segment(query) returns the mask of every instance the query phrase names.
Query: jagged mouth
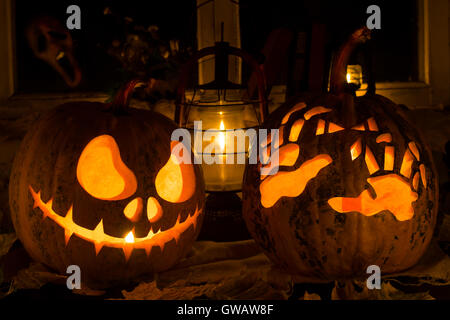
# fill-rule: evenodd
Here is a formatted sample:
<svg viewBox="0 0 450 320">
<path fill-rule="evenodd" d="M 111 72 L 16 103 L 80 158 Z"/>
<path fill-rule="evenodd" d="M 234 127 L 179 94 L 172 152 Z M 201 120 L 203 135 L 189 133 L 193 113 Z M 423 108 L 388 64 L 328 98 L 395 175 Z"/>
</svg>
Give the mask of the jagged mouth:
<svg viewBox="0 0 450 320">
<path fill-rule="evenodd" d="M 70 207 L 65 217 L 58 215 L 52 208 L 53 198 L 46 203 L 41 199 L 40 191 L 36 193 L 30 185 L 29 188 L 30 192 L 34 200 L 34 204 L 33 208 L 40 208 L 43 214 L 43 219 L 49 218 L 64 229 L 66 247 L 72 235 L 74 235 L 94 244 L 97 256 L 104 246 L 109 247 L 122 249 L 125 256 L 125 260 L 128 261 L 134 249 L 144 249 L 148 257 L 153 246 L 159 246 L 163 250 L 165 245 L 173 239 L 177 242 L 182 234 L 192 226 L 196 228 L 197 224 L 197 220 L 202 211 L 197 207 L 193 215 L 189 215 L 183 222 L 179 222 L 181 218 L 178 214 L 178 219 L 172 228 L 162 231 L 160 230 L 155 233 L 151 228 L 146 237 L 136 238 L 133 237 L 132 241 L 126 237 L 122 238 L 114 237 L 104 233 L 103 226 L 103 220 L 101 220 L 95 229 L 91 230 L 78 225 L 73 220 L 73 206 Z"/>
</svg>

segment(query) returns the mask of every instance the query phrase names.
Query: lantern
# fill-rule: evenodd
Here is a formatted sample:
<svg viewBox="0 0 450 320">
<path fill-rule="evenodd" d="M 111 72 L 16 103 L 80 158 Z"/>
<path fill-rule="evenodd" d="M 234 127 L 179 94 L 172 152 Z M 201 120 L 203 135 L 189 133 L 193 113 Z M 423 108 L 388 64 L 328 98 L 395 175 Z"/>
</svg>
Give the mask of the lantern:
<svg viewBox="0 0 450 320">
<path fill-rule="evenodd" d="M 145 110 L 128 108 L 128 96 L 138 82 L 133 81 L 121 91 L 112 104 L 80 102 L 61 105 L 42 117 L 28 132 L 17 153 L 11 173 L 9 194 L 12 218 L 17 235 L 32 258 L 64 274 L 69 265 L 78 265 L 82 271 L 81 280 L 92 288 L 102 288 L 128 283 L 143 275 L 168 269 L 182 258 L 188 251 L 198 235 L 202 221 L 204 204 L 204 185 L 200 166 L 183 162 L 171 150 L 180 147 L 177 142 L 171 142 L 171 134 L 176 128 L 176 124 L 162 115 Z"/>
<path fill-rule="evenodd" d="M 361 87 L 362 83 L 362 67 L 359 65 L 348 65 L 347 67 L 346 80 L 348 84 L 353 84 L 355 87 L 355 89 L 359 89 Z"/>
<path fill-rule="evenodd" d="M 182 71 L 177 96 L 175 120 L 179 126 L 190 130 L 195 154 L 202 164 L 206 189 L 209 195 L 207 199 L 206 215 L 215 220 L 214 215 L 221 215 L 225 220 L 212 222 L 215 227 L 205 221 L 204 231 L 210 240 L 237 240 L 235 236 L 241 233 L 247 234 L 243 222 L 236 228 L 241 228 L 241 232 L 235 228 L 233 233 L 228 232 L 230 228 L 237 227 L 234 223 L 228 224 L 227 216 L 234 215 L 236 220 L 241 221 L 241 199 L 235 194 L 241 191 L 243 174 L 245 167 L 245 163 L 252 137 L 249 131 L 255 134 L 259 123 L 263 121 L 267 115 L 267 103 L 265 95 L 264 78 L 263 73 L 258 64 L 251 56 L 240 49 L 232 47 L 224 41 L 216 43 L 214 47 L 205 48 L 199 51 L 187 62 Z M 258 100 L 254 101 L 246 97 L 246 86 L 233 83 L 228 80 L 228 56 L 237 56 L 243 59 L 251 68 L 256 75 L 258 87 Z M 189 78 L 198 61 L 207 56 L 215 56 L 215 78 L 212 82 L 194 87 L 192 96 L 188 101 L 185 96 Z M 213 161 L 208 161 L 207 157 L 212 157 Z M 255 108 L 256 103 L 259 107 Z"/>
<path fill-rule="evenodd" d="M 425 251 L 432 237 L 437 215 L 438 186 L 437 177 L 430 150 L 426 141 L 414 126 L 407 120 L 403 108 L 384 97 L 374 94 L 374 87 L 364 97 L 355 97 L 353 92 L 347 92 L 346 68 L 349 55 L 356 45 L 368 39 L 370 33 L 366 28 L 356 31 L 341 49 L 333 65 L 331 80 L 331 93 L 322 94 L 310 93 L 303 94 L 290 101 L 271 115 L 264 127 L 281 129 L 278 141 L 270 141 L 280 146 L 277 150 L 279 162 L 272 174 L 261 175 L 260 170 L 270 163 L 270 153 L 267 159 L 260 158 L 259 164 L 248 166 L 244 177 L 243 192 L 243 215 L 251 234 L 272 261 L 290 273 L 318 281 L 327 281 L 365 276 L 368 265 L 378 265 L 384 273 L 398 272 L 413 266 Z"/>
</svg>

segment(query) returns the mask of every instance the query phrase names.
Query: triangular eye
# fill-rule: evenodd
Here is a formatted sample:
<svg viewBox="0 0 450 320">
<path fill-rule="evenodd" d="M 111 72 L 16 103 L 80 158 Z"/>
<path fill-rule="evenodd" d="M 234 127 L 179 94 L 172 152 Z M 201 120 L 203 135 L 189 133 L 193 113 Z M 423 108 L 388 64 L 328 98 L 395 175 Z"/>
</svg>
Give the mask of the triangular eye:
<svg viewBox="0 0 450 320">
<path fill-rule="evenodd" d="M 133 195 L 137 189 L 137 181 L 134 174 L 123 162 L 121 158 L 119 148 L 114 138 L 108 135 L 101 135 L 90 141 L 83 151 L 78 161 L 77 170 L 77 180 L 85 191 L 95 198 L 103 200 L 123 200 Z"/>
<path fill-rule="evenodd" d="M 168 161 L 162 169 L 158 173 L 155 182 L 156 189 L 159 196 L 166 201 L 173 203 L 178 203 L 183 202 L 191 198 L 195 190 L 196 183 L 194 169 L 192 164 L 186 163 L 186 159 L 190 159 L 190 155 L 182 143 L 178 142 L 172 142 L 171 148 L 172 152 Z"/>
</svg>

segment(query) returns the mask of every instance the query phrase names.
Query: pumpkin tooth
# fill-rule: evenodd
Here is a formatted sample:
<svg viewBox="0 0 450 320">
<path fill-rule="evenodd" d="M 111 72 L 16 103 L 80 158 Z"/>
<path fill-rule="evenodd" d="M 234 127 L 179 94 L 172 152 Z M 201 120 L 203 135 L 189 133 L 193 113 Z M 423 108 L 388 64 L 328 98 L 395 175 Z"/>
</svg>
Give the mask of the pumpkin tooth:
<svg viewBox="0 0 450 320">
<path fill-rule="evenodd" d="M 147 238 L 152 238 L 155 234 L 152 229 L 151 227 L 147 235 Z"/>
<path fill-rule="evenodd" d="M 50 199 L 46 204 L 46 206 L 50 209 L 52 209 L 53 199 Z"/>
<path fill-rule="evenodd" d="M 52 211 L 52 204 L 53 202 L 51 198 L 47 203 L 43 204 L 45 205 L 47 210 L 43 210 L 43 219 L 46 219 L 49 215 L 48 213 L 51 209 Z"/>
<path fill-rule="evenodd" d="M 121 249 L 123 250 L 126 262 L 128 262 L 132 252 L 134 249 L 132 245 L 126 245 Z"/>
<path fill-rule="evenodd" d="M 93 234 L 94 238 L 100 238 L 104 235 L 103 220 L 102 218 L 97 226 L 93 231 Z M 96 255 L 98 255 L 103 246 L 103 243 L 99 241 L 94 241 L 95 251 L 96 251 Z"/>
<path fill-rule="evenodd" d="M 103 243 L 99 242 L 94 242 L 94 244 L 96 255 L 97 256 L 103 247 L 104 246 Z"/>
<path fill-rule="evenodd" d="M 39 203 L 38 199 L 41 199 L 40 194 L 41 192 L 36 193 L 31 186 L 30 184 L 29 189 L 34 201 L 33 208 L 34 209 L 38 207 L 39 207 Z"/>
<path fill-rule="evenodd" d="M 197 205 L 195 210 L 194 215 L 188 217 L 191 218 L 192 218 L 192 225 L 194 226 L 194 230 L 196 229 L 197 225 L 197 219 L 195 219 L 196 215 L 201 213 L 202 209 L 199 210 Z"/>
<path fill-rule="evenodd" d="M 163 241 L 161 239 L 157 245 L 160 247 L 161 251 L 163 251 L 166 243 Z"/>
<path fill-rule="evenodd" d="M 180 239 L 180 235 L 181 234 L 177 233 L 173 236 L 173 240 L 174 238 L 177 245 L 178 245 L 179 239 Z"/>
</svg>

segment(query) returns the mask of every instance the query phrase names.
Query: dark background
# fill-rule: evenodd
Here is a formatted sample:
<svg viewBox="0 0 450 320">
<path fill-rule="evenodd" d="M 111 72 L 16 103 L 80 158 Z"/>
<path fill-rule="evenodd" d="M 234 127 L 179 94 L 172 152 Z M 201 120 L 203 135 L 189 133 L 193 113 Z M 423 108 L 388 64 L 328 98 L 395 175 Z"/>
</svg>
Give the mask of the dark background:
<svg viewBox="0 0 450 320">
<path fill-rule="evenodd" d="M 172 39 L 178 39 L 186 56 L 196 48 L 196 2 L 192 0 L 177 1 L 173 0 L 157 1 L 127 0 L 128 1 L 106 0 L 89 1 L 85 0 L 35 1 L 16 0 L 16 26 L 18 81 L 18 91 L 22 93 L 37 92 L 108 91 L 129 76 L 129 71 L 124 71 L 119 61 L 107 53 L 107 48 L 114 39 L 123 40 L 130 26 L 124 23 L 126 17 L 131 17 L 134 25 L 146 27 L 156 24 L 159 28 L 160 40 L 167 43 Z M 380 6 L 382 29 L 375 31 L 370 45 L 374 64 L 374 76 L 377 81 L 418 81 L 417 44 L 417 1 L 346 0 L 334 1 L 316 0 L 278 1 L 240 0 L 241 37 L 243 49 L 257 55 L 262 49 L 271 31 L 281 27 L 286 27 L 296 32 L 309 32 L 312 24 L 322 24 L 326 25 L 327 55 L 331 60 L 331 55 L 353 30 L 365 24 L 368 16 L 365 11 L 369 5 L 376 4 Z M 74 89 L 68 88 L 57 73 L 44 62 L 35 58 L 29 48 L 24 35 L 25 27 L 33 17 L 43 14 L 55 16 L 64 24 L 67 18 L 66 9 L 71 4 L 80 5 L 82 29 L 71 31 L 75 43 L 76 55 L 83 72 L 83 80 L 80 86 Z M 280 70 L 280 75 L 275 84 L 286 84 L 289 64 Z M 361 53 L 356 52 L 351 62 L 361 64 Z M 159 73 L 150 75 L 156 78 L 167 77 L 161 69 Z M 105 7 L 110 7 L 113 14 L 107 16 L 103 14 Z"/>
</svg>

